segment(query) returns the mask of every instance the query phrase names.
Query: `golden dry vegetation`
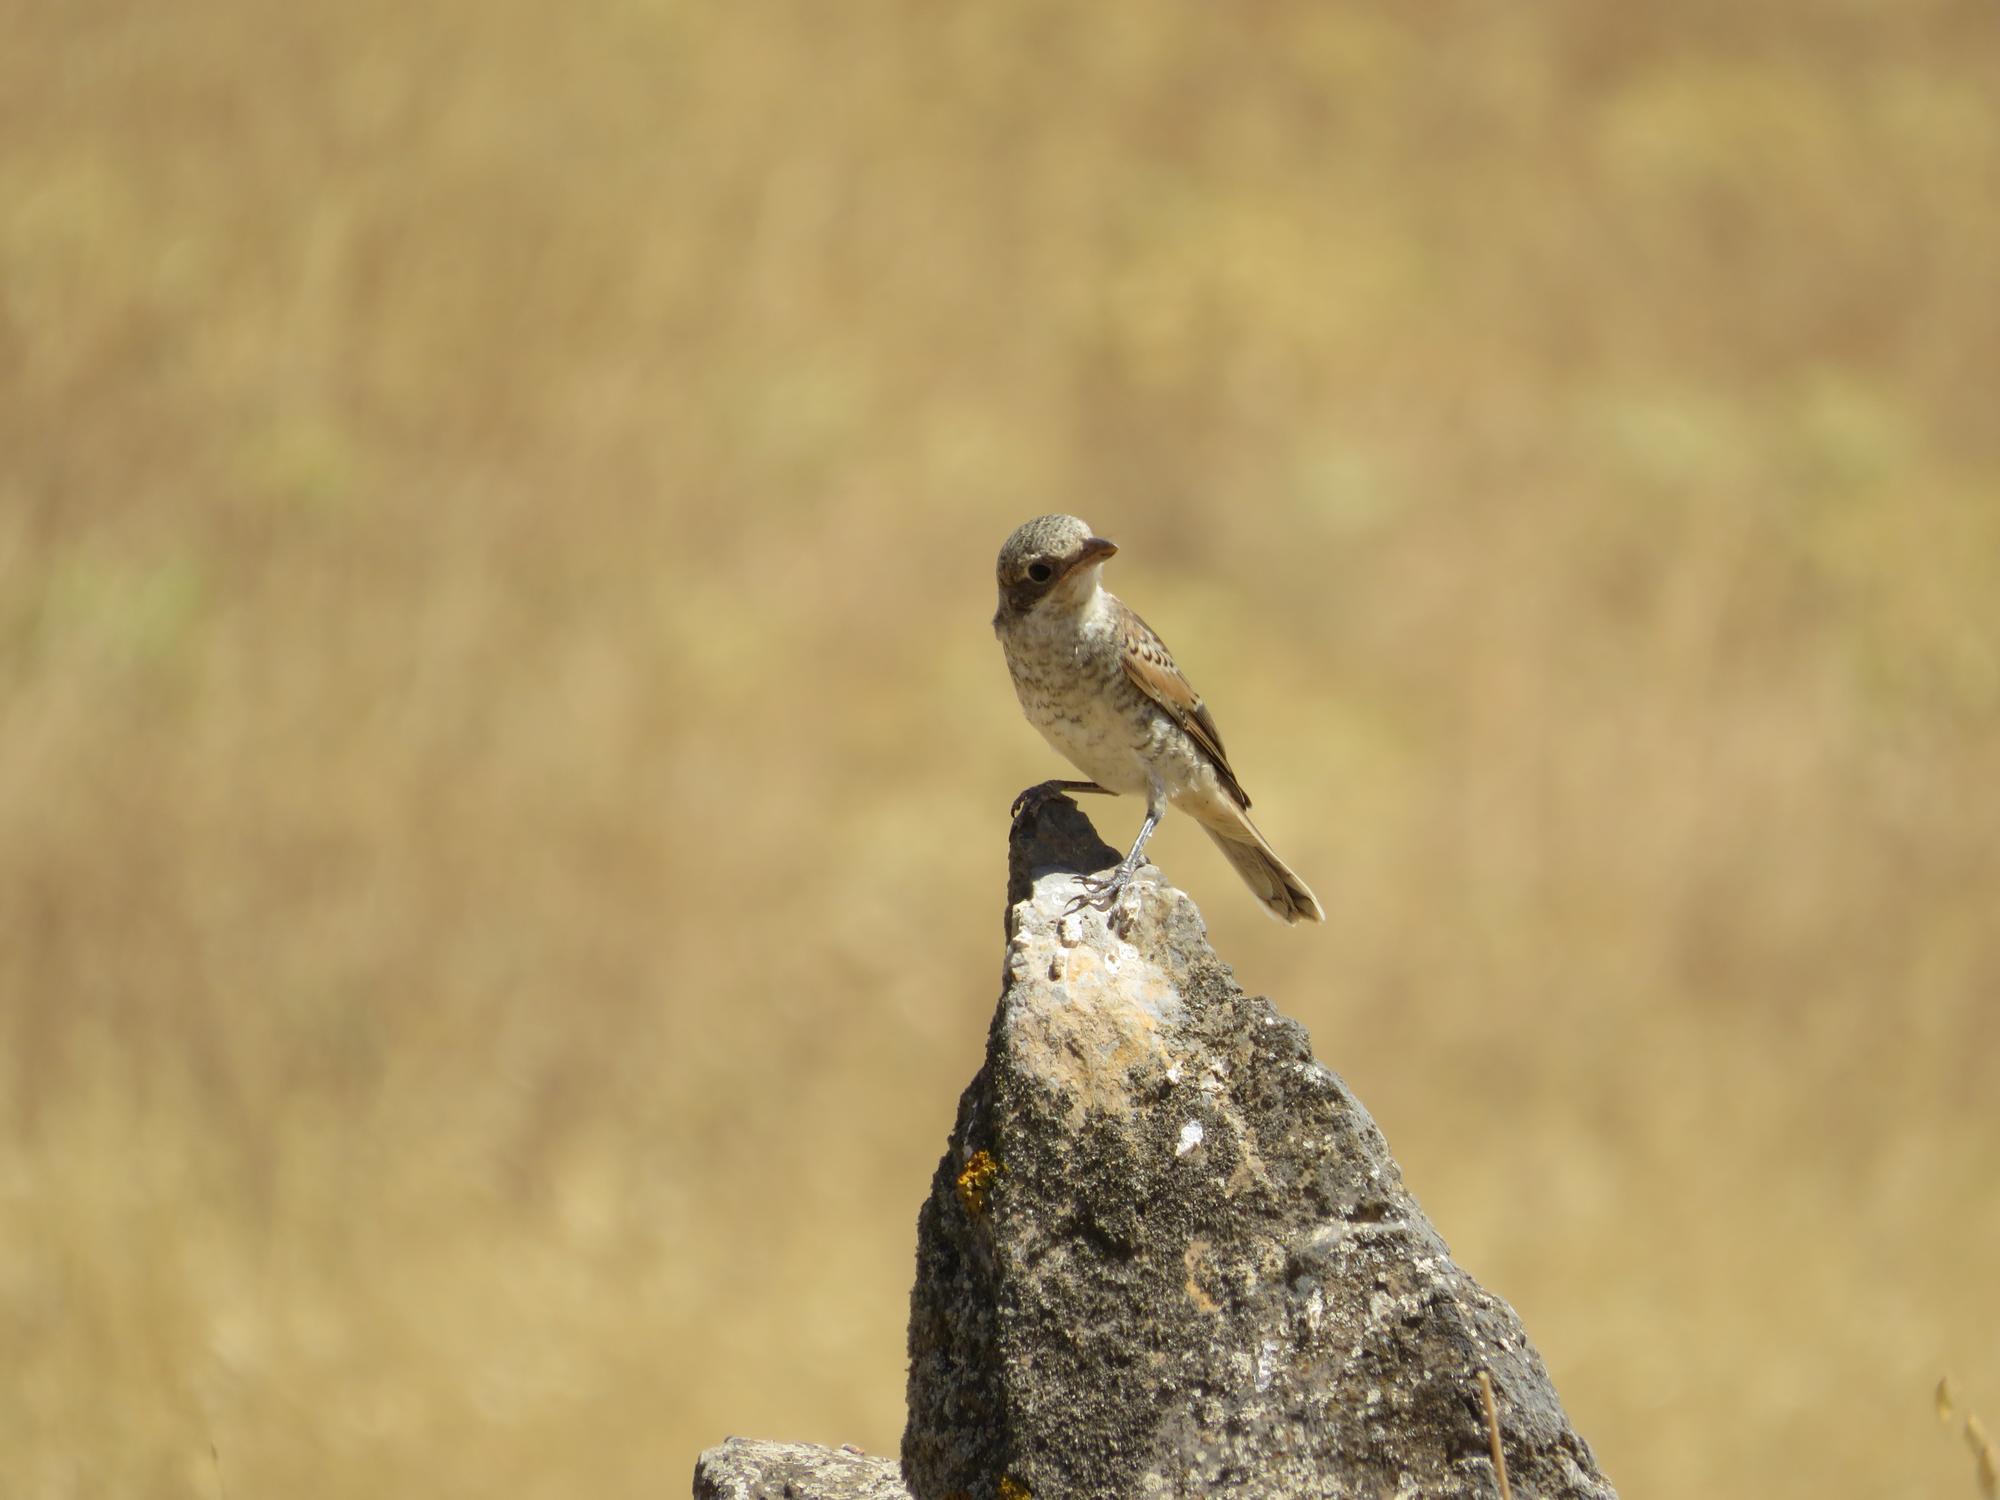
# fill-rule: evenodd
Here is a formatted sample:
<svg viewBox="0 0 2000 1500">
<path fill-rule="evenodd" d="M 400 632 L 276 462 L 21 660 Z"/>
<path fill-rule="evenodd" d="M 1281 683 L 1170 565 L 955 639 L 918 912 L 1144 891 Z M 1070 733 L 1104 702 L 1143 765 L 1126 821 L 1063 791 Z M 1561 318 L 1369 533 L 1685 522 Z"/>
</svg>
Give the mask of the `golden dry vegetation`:
<svg viewBox="0 0 2000 1500">
<path fill-rule="evenodd" d="M 1324 931 L 1268 924 L 1198 832 L 1170 823 L 1153 848 L 1246 981 L 1298 1016 L 1374 1110 L 1455 1252 L 1524 1314 L 1581 1429 L 1629 1496 L 1970 1494 L 1963 1453 L 1927 1411 L 1944 1369 L 1973 1406 L 2000 1407 L 2000 20 L 1984 0 L 1620 6 L 785 3 L 16 3 L 0 58 L 0 1483 L 9 1497 L 679 1494 L 697 1449 L 731 1432 L 895 1447 L 914 1218 L 997 994 L 1006 804 L 1057 765 L 1020 719 L 987 627 L 996 546 L 1029 513 L 1075 509 L 1125 545 L 1112 571 L 1208 692 L 1272 838 L 1330 906 Z M 1091 808 L 1122 843 L 1138 810 Z"/>
</svg>

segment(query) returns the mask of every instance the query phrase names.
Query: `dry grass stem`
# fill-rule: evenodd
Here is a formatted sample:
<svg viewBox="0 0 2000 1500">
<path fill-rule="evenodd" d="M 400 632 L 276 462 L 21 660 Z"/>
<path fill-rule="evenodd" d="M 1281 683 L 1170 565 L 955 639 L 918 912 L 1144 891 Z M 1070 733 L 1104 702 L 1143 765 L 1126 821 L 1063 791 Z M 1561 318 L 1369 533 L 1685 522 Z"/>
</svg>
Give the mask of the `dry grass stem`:
<svg viewBox="0 0 2000 1500">
<path fill-rule="evenodd" d="M 1995 1448 L 1977 1417 L 1968 1415 L 1965 1422 L 1965 1439 L 1975 1459 L 1976 1478 L 1985 1500 L 2000 1500 L 2000 1462 L 1996 1462 Z"/>
<path fill-rule="evenodd" d="M 1478 1375 L 1482 1404 L 1489 1437 L 1492 1460 L 1501 1500 L 1512 1500 L 1492 1381 L 1489 1373 L 1482 1369 Z"/>
</svg>

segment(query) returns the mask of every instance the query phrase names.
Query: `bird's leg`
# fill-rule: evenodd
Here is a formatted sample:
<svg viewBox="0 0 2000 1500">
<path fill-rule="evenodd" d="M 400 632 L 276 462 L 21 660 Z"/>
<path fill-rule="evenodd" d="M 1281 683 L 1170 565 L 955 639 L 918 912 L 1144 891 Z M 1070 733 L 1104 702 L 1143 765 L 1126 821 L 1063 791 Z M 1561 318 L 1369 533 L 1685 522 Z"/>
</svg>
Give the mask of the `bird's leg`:
<svg viewBox="0 0 2000 1500">
<path fill-rule="evenodd" d="M 1085 875 L 1075 876 L 1075 883 L 1084 887 L 1084 893 L 1073 898 L 1065 907 L 1065 916 L 1087 906 L 1099 911 L 1109 911 L 1116 904 L 1141 863 L 1144 847 L 1164 814 L 1166 803 L 1164 789 L 1156 777 L 1149 784 L 1146 814 L 1131 850 L 1107 878 Z"/>
<path fill-rule="evenodd" d="M 1010 810 L 1010 817 L 1016 820 L 1050 800 L 1070 792 L 1082 792 L 1115 795 L 1094 781 L 1055 779 L 1040 783 L 1021 792 L 1014 800 Z"/>
</svg>

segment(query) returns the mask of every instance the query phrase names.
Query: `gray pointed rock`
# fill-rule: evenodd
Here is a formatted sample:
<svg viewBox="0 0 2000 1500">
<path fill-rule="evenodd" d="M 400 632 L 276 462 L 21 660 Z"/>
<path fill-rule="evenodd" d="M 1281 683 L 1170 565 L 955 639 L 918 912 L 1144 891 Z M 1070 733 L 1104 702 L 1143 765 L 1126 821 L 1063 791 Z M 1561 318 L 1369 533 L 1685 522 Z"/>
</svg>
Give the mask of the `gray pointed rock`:
<svg viewBox="0 0 2000 1500">
<path fill-rule="evenodd" d="M 1342 1082 L 1313 1058 L 1305 1030 L 1240 989 L 1209 947 L 1195 906 L 1148 866 L 1118 911 L 1063 916 L 1073 875 L 1117 862 L 1075 805 L 1062 798 L 1021 820 L 1011 844 L 1007 972 L 983 1067 L 961 1098 L 956 1127 L 919 1218 L 903 1472 L 915 1500 L 1098 1500 L 1157 1495 L 1490 1497 L 1498 1493 L 1477 1376 L 1490 1371 L 1514 1494 L 1615 1500 L 1511 1309 L 1461 1271 L 1407 1189 L 1376 1125 Z"/>
</svg>

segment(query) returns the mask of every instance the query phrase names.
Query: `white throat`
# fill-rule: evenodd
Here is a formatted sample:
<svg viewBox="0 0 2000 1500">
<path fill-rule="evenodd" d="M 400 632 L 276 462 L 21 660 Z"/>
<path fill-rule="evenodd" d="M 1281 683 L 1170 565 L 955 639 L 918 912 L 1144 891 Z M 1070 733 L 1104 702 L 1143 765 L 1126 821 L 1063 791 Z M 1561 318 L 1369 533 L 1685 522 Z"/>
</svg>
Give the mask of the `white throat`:
<svg viewBox="0 0 2000 1500">
<path fill-rule="evenodd" d="M 1087 618 L 1102 614 L 1106 610 L 1108 597 L 1101 584 L 1102 562 L 1090 564 L 1065 579 L 1061 585 L 1049 595 L 1044 604 L 1052 611 Z"/>
</svg>

